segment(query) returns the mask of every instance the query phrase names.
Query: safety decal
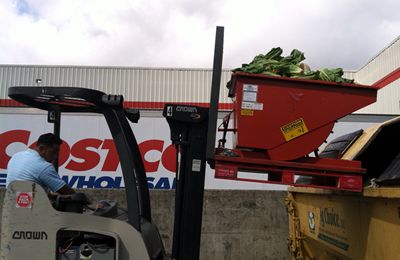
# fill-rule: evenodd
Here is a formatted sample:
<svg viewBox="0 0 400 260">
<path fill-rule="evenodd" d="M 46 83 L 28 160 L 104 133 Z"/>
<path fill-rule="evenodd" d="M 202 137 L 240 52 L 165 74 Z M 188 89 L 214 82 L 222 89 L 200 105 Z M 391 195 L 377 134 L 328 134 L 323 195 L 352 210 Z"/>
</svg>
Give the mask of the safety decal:
<svg viewBox="0 0 400 260">
<path fill-rule="evenodd" d="M 258 85 L 250 84 L 243 84 L 243 91 L 250 92 L 258 92 Z"/>
<path fill-rule="evenodd" d="M 243 96 L 242 100 L 245 102 L 257 102 L 258 89 L 258 85 L 246 84 L 244 84 L 243 87 Z"/>
<path fill-rule="evenodd" d="M 252 110 L 246 109 L 242 109 L 241 111 L 241 115 L 244 116 L 252 116 L 254 115 L 254 111 Z"/>
<path fill-rule="evenodd" d="M 192 162 L 192 171 L 195 172 L 200 172 L 201 170 L 201 160 L 197 159 L 193 159 Z"/>
<path fill-rule="evenodd" d="M 281 127 L 281 131 L 283 134 L 286 141 L 290 141 L 291 140 L 307 133 L 308 131 L 308 129 L 303 119 L 304 118 L 300 118 L 287 124 Z"/>
<path fill-rule="evenodd" d="M 263 103 L 249 102 L 242 102 L 242 106 L 241 107 L 242 109 L 257 110 L 263 110 Z"/>
<path fill-rule="evenodd" d="M 32 192 L 17 192 L 16 195 L 16 208 L 31 208 L 32 206 Z"/>
<path fill-rule="evenodd" d="M 258 85 L 247 84 L 243 84 L 243 94 L 241 106 L 242 111 L 241 113 L 242 115 L 251 116 L 253 115 L 253 112 L 245 111 L 242 110 L 263 110 L 263 103 L 259 103 L 257 102 L 258 90 Z"/>
<path fill-rule="evenodd" d="M 257 100 L 257 92 L 250 92 L 244 91 L 243 94 L 243 101 L 252 102 L 256 102 Z"/>
</svg>

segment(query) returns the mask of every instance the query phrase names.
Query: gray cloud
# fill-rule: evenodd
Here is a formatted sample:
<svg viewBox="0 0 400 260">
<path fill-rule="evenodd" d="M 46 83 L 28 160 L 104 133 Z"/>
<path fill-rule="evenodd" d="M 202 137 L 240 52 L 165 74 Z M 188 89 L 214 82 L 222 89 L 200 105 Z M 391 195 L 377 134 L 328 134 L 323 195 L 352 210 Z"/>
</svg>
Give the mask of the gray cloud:
<svg viewBox="0 0 400 260">
<path fill-rule="evenodd" d="M 266 25 L 261 28 L 258 35 L 254 35 L 248 40 L 249 44 L 242 44 L 235 50 L 230 58 L 237 60 L 233 57 L 243 57 L 244 53 L 240 53 L 244 50 L 249 57 L 255 56 L 254 50 L 266 51 L 275 46 L 281 46 L 288 52 L 295 47 L 304 51 L 308 62 L 313 68 L 328 67 L 342 67 L 346 69 L 356 69 L 360 67 L 399 35 L 400 27 L 394 26 L 399 23 L 400 16 L 396 16 L 393 11 L 385 11 L 389 9 L 398 9 L 399 3 L 392 1 L 388 1 L 392 6 L 390 7 L 382 1 L 377 4 L 370 4 L 364 5 L 364 1 L 338 1 L 318 7 L 306 6 L 302 11 L 300 5 L 307 4 L 303 1 L 291 9 L 286 6 L 279 7 L 277 12 L 284 15 L 271 19 L 265 17 Z M 392 30 L 386 30 L 389 26 L 393 25 Z"/>
<path fill-rule="evenodd" d="M 292 1 L 280 1 L 250 0 L 246 2 L 229 0 L 210 1 L 206 0 L 192 1 L 181 0 L 139 1 L 119 0 L 112 3 L 108 1 L 52 0 L 9 0 L 0 2 L 0 23 L 9 25 L 0 27 L 0 63 L 42 64 L 61 64 L 180 67 L 211 67 L 216 24 L 225 26 L 224 68 L 236 67 L 251 60 L 255 55 L 269 51 L 272 47 L 281 46 L 287 54 L 294 48 L 304 51 L 308 62 L 313 68 L 328 67 L 342 67 L 346 69 L 358 69 L 399 35 L 400 29 L 399 2 L 390 0 L 379 1 L 339 0 L 320 1 L 316 0 Z"/>
</svg>

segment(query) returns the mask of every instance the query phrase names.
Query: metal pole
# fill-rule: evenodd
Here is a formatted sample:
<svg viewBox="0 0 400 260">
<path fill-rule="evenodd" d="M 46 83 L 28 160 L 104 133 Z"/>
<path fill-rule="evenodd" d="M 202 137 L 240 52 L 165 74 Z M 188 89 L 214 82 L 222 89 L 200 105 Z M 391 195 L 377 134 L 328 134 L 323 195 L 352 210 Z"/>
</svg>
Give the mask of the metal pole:
<svg viewBox="0 0 400 260">
<path fill-rule="evenodd" d="M 59 108 L 56 108 L 53 110 L 48 111 L 48 122 L 53 123 L 53 131 L 54 135 L 60 138 L 60 131 L 61 117 L 61 113 Z M 57 159 L 53 161 L 53 164 L 56 171 L 58 172 L 58 163 L 59 151 L 57 157 Z"/>
<path fill-rule="evenodd" d="M 223 54 L 224 28 L 224 27 L 217 26 L 216 30 L 216 34 L 214 54 L 213 73 L 212 77 L 211 92 L 208 127 L 207 142 L 206 158 L 209 163 L 214 159 L 215 147 L 215 143 L 217 127 L 218 110 L 219 98 L 220 87 L 222 66 Z"/>
</svg>

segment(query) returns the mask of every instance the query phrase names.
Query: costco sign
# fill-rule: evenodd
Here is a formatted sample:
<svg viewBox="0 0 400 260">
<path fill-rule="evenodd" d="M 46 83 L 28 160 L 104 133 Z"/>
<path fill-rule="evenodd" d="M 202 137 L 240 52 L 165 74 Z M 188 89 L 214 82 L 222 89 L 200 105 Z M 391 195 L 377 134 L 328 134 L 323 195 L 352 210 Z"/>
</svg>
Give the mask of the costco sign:
<svg viewBox="0 0 400 260">
<path fill-rule="evenodd" d="M 64 140 L 60 147 L 59 160 L 58 162 L 60 169 L 77 173 L 87 173 L 99 167 L 103 173 L 107 172 L 116 173 L 120 165 L 116 148 L 112 139 L 106 139 L 102 140 L 94 138 L 86 138 L 70 144 Z M 176 165 L 175 164 L 176 150 L 174 146 L 165 144 L 164 140 L 151 139 L 140 143 L 139 147 L 144 164 L 147 173 L 157 173 L 161 164 L 163 169 L 172 174 L 175 174 Z M 95 176 L 79 175 L 76 174 L 72 176 L 66 175 L 62 177 L 70 187 L 87 188 L 121 188 L 122 176 L 103 176 L 99 177 Z M 25 145 L 25 149 L 34 147 L 35 143 L 29 143 L 31 132 L 27 130 L 11 130 L 0 134 L 0 169 L 6 169 L 11 156 L 7 153 L 7 149 L 14 144 L 17 143 Z M 161 178 L 155 183 L 155 177 L 148 177 L 148 184 L 149 188 L 167 189 L 175 187 L 175 179 L 171 185 L 169 178 Z M 146 154 L 156 151 L 160 154 L 159 160 L 151 161 L 147 160 Z M 105 159 L 100 158 L 103 154 Z"/>
<path fill-rule="evenodd" d="M 102 140 L 94 138 L 86 138 L 78 141 L 70 145 L 64 141 L 60 147 L 59 159 L 58 163 L 60 167 L 65 167 L 65 169 L 78 172 L 84 172 L 89 171 L 98 166 L 101 161 L 101 171 L 106 172 L 116 172 L 120 164 L 116 148 L 112 139 L 106 139 Z M 175 163 L 176 149 L 171 145 L 164 147 L 165 141 L 152 139 L 153 140 L 147 140 L 139 144 L 139 147 L 145 167 L 147 173 L 157 172 L 161 163 L 165 169 L 171 172 L 175 172 Z M 28 144 L 32 132 L 25 130 L 12 130 L 0 134 L 0 158 L 3 158 L 0 162 L 0 168 L 5 169 L 10 158 L 6 151 L 8 147 L 14 143 L 21 143 L 30 148 L 34 147 L 36 143 Z M 161 154 L 159 160 L 155 161 L 150 161 L 146 160 L 145 155 L 152 151 L 156 151 Z M 105 154 L 104 160 L 100 159 L 103 150 Z"/>
<path fill-rule="evenodd" d="M 101 116 L 71 116 L 67 115 L 63 117 L 61 135 L 63 142 L 60 148 L 59 161 L 59 173 L 63 180 L 72 187 L 79 188 L 120 188 L 124 186 L 120 165 L 116 148 L 109 132 L 107 125 Z M 143 119 L 145 129 L 141 129 L 134 125 L 136 131 L 140 132 L 144 138 L 139 138 L 135 131 L 147 175 L 148 187 L 152 189 L 175 189 L 176 150 L 169 140 L 158 139 L 154 136 L 149 136 L 149 133 L 159 133 L 169 139 L 169 129 L 167 124 L 158 127 L 151 121 Z M 37 138 L 43 133 L 52 131 L 52 125 L 47 123 L 45 115 L 1 114 L 0 121 L 8 123 L 0 126 L 0 185 L 5 186 L 6 171 L 8 162 L 14 153 L 34 147 Z"/>
<path fill-rule="evenodd" d="M 62 170 L 75 172 L 74 176 L 64 175 L 62 178 L 71 186 L 81 188 L 120 188 L 122 183 L 122 176 L 114 176 L 118 169 L 120 164 L 116 148 L 112 139 L 106 139 L 102 140 L 94 138 L 86 138 L 71 144 L 65 141 L 61 144 L 59 158 L 59 166 Z M 151 139 L 140 143 L 139 147 L 144 164 L 147 173 L 157 173 L 161 164 L 163 169 L 172 174 L 175 174 L 175 148 L 171 145 L 166 145 L 164 140 Z M 27 146 L 24 148 L 30 148 L 34 147 L 35 143 L 29 143 L 31 132 L 27 130 L 12 130 L 0 134 L 0 169 L 6 169 L 11 156 L 7 153 L 7 149 L 14 144 L 18 143 Z M 148 182 L 149 188 L 154 188 L 165 189 L 174 188 L 175 180 L 171 183 L 170 178 L 161 178 L 155 183 L 156 177 L 148 177 Z M 97 168 L 100 167 L 102 173 L 111 172 L 111 175 L 98 177 L 96 176 L 78 175 L 78 173 L 86 173 Z M 160 159 L 153 161 L 146 160 L 146 154 L 156 151 L 160 154 Z M 100 156 L 104 154 L 104 161 Z"/>
</svg>

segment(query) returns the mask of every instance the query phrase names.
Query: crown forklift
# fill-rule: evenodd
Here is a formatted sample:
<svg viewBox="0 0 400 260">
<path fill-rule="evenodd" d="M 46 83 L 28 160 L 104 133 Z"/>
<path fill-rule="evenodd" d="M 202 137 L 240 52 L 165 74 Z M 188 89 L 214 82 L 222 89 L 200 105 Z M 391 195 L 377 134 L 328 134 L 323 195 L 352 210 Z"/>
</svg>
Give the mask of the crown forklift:
<svg viewBox="0 0 400 260">
<path fill-rule="evenodd" d="M 119 155 L 125 186 L 127 210 L 118 209 L 116 202 L 110 201 L 101 201 L 101 206 L 91 210 L 87 208 L 89 202 L 83 193 L 59 196 L 52 204 L 49 200 L 46 193 L 40 185 L 30 182 L 13 182 L 7 189 L 3 208 L 1 240 L 1 256 L 7 259 L 165 259 L 165 251 L 157 228 L 152 221 L 149 194 L 145 170 L 137 143 L 128 121 L 137 122 L 139 116 L 138 111 L 123 109 L 122 104 L 123 100 L 122 96 L 107 95 L 95 90 L 70 87 L 10 87 L 9 96 L 29 106 L 49 111 L 47 118 L 55 124 L 55 132 L 59 135 L 61 114 L 69 112 L 90 112 L 104 114 Z M 181 156 L 180 178 L 178 182 L 176 201 L 179 201 L 185 192 L 190 192 L 190 197 L 185 197 L 185 201 L 176 208 L 176 227 L 185 226 L 176 235 L 187 232 L 194 237 L 181 239 L 182 247 L 174 239 L 174 247 L 185 251 L 190 257 L 177 259 L 196 259 L 191 250 L 198 249 L 200 241 L 201 215 L 205 167 L 203 142 L 204 128 L 207 124 L 207 109 L 198 107 L 194 118 L 193 113 L 177 112 L 177 110 L 189 110 L 184 106 L 170 106 L 166 109 L 176 116 L 184 118 L 180 124 L 175 124 L 169 119 L 171 126 L 176 128 L 174 143 L 179 146 Z M 188 161 L 193 162 L 190 170 L 185 168 Z M 191 171 L 189 176 L 185 176 L 187 170 Z M 195 236 L 190 232 L 198 232 Z M 191 130 L 198 132 L 193 134 Z M 176 254 L 182 254 L 176 250 Z"/>
<path fill-rule="evenodd" d="M 97 208 L 89 208 L 89 199 L 82 193 L 60 196 L 54 201 L 50 201 L 44 189 L 34 182 L 20 181 L 11 183 L 7 189 L 4 201 L 1 228 L 1 247 L 0 258 L 9 260 L 36 259 L 66 260 L 89 259 L 95 260 L 172 259 L 199 259 L 205 170 L 206 160 L 206 143 L 209 119 L 216 120 L 216 113 L 209 118 L 209 109 L 201 107 L 169 104 L 165 106 L 163 113 L 171 129 L 171 139 L 177 150 L 177 182 L 172 254 L 167 256 L 159 231 L 152 220 L 149 193 L 145 169 L 135 136 L 127 120 L 137 124 L 140 117 L 139 110 L 123 108 L 123 95 L 109 95 L 97 90 L 73 87 L 25 87 L 10 87 L 8 93 L 9 97 L 25 105 L 48 111 L 48 122 L 54 123 L 54 133 L 60 137 L 61 115 L 65 113 L 91 113 L 102 114 L 106 120 L 118 152 L 125 187 L 127 208 L 121 210 L 115 201 L 100 201 Z M 213 75 L 213 83 L 219 86 L 222 60 L 223 27 L 217 27 L 216 44 L 214 63 L 219 67 Z M 217 43 L 220 48 L 217 52 Z"/>
</svg>

